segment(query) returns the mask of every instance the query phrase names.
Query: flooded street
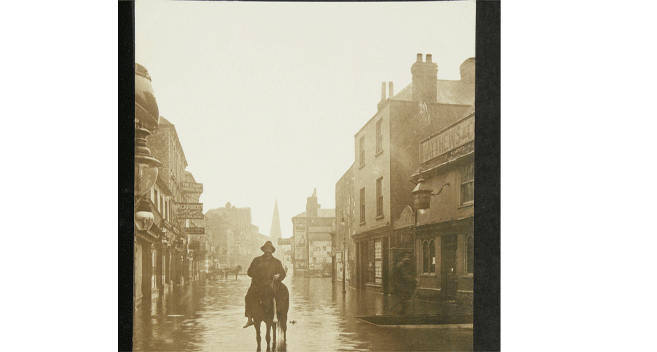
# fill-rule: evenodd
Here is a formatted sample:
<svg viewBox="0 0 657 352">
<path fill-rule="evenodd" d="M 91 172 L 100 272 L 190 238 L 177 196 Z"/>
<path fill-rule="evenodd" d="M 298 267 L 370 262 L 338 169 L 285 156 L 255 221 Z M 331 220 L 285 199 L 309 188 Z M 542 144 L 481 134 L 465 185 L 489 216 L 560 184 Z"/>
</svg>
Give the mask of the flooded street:
<svg viewBox="0 0 657 352">
<path fill-rule="evenodd" d="M 290 307 L 288 315 L 287 345 L 282 347 L 282 336 L 278 336 L 279 350 L 302 351 L 458 351 L 472 350 L 472 329 L 454 328 L 447 329 L 439 326 L 384 327 L 373 325 L 356 318 L 363 315 L 384 314 L 394 305 L 395 301 L 376 293 L 358 291 L 349 287 L 344 298 L 340 283 L 332 284 L 330 278 L 302 278 L 288 277 L 283 281 L 290 289 Z M 138 351 L 252 351 L 256 350 L 255 329 L 251 327 L 244 329 L 244 296 L 250 284 L 250 277 L 240 275 L 236 281 L 234 277 L 227 279 L 210 279 L 190 283 L 172 290 L 163 298 L 152 302 L 150 309 L 136 311 L 134 319 L 133 350 Z M 262 336 L 263 352 L 266 348 L 263 323 Z M 416 311 L 422 311 L 421 302 L 417 302 Z"/>
</svg>

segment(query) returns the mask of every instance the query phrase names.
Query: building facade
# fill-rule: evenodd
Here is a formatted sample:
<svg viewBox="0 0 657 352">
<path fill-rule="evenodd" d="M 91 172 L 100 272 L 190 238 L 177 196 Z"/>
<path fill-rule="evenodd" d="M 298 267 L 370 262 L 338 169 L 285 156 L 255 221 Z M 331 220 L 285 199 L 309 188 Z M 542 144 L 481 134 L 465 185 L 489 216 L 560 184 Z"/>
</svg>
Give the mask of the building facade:
<svg viewBox="0 0 657 352">
<path fill-rule="evenodd" d="M 475 113 L 472 112 L 463 118 L 426 139 L 420 142 L 420 166 L 412 176 L 414 182 L 423 179 L 426 186 L 433 191 L 429 208 L 418 213 L 415 245 L 415 249 L 418 254 L 416 263 L 420 281 L 418 289 L 418 296 L 448 300 L 453 300 L 472 305 L 473 294 L 474 262 L 474 138 Z"/>
<path fill-rule="evenodd" d="M 331 233 L 335 232 L 335 209 L 322 209 L 317 200 L 316 189 L 312 196 L 307 198 L 306 211 L 292 218 L 293 226 L 292 255 L 292 260 L 294 268 L 294 275 L 298 275 L 304 277 L 318 277 L 331 276 L 333 271 L 332 265 L 333 261 L 332 254 L 333 250 Z"/>
<path fill-rule="evenodd" d="M 162 271 L 164 277 L 163 291 L 167 291 L 169 286 L 182 284 L 186 282 L 199 279 L 198 271 L 194 265 L 194 253 L 197 249 L 189 250 L 190 240 L 197 241 L 202 239 L 203 235 L 199 225 L 203 217 L 201 204 L 201 209 L 193 214 L 189 213 L 183 214 L 179 209 L 181 205 L 191 203 L 198 203 L 202 192 L 202 184 L 200 189 L 189 189 L 189 184 L 196 183 L 193 175 L 185 170 L 188 164 L 174 125 L 164 117 L 160 117 L 160 124 L 158 130 L 149 137 L 149 143 L 152 147 L 152 153 L 164 165 L 159 169 L 158 194 L 153 191 L 153 196 L 156 200 L 156 208 L 161 209 L 162 221 L 156 222 L 157 227 L 163 232 L 158 258 L 165 263 L 158 270 Z M 191 237 L 186 231 L 190 229 L 193 233 Z M 196 247 L 196 241 L 192 247 Z"/>
<path fill-rule="evenodd" d="M 468 59 L 461 65 L 462 79 L 457 81 L 437 80 L 438 68 L 428 53 L 424 62 L 422 54 L 418 54 L 417 60 L 411 67 L 412 83 L 394 95 L 392 81 L 388 86 L 388 94 L 386 99 L 386 84 L 382 83 L 382 98 L 373 117 L 355 134 L 355 162 L 352 168 L 353 178 L 354 219 L 356 224 L 354 237 L 356 260 L 355 270 L 357 287 L 388 294 L 393 286 L 392 269 L 399 252 L 404 249 L 410 249 L 417 256 L 414 243 L 401 219 L 413 204 L 412 190 L 415 186 L 410 177 L 419 167 L 419 142 L 432 134 L 453 123 L 463 116 L 474 103 L 474 59 Z"/>
<path fill-rule="evenodd" d="M 246 270 L 254 257 L 259 255 L 263 252 L 260 251 L 259 228 L 251 223 L 251 208 L 247 207 L 243 208 L 234 207 L 229 201 L 225 207 L 213 209 L 205 213 L 205 220 L 203 222 L 212 242 L 214 258 L 219 260 L 219 263 L 225 266 L 232 267 L 239 265 Z"/>
</svg>

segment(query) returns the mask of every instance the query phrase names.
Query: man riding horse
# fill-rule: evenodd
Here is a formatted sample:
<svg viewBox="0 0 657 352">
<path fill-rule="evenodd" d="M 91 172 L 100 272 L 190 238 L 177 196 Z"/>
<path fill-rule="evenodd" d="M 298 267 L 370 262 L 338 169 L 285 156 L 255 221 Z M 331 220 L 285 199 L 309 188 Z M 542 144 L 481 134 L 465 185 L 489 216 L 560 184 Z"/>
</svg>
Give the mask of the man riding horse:
<svg viewBox="0 0 657 352">
<path fill-rule="evenodd" d="M 272 256 L 275 249 L 271 241 L 267 241 L 260 249 L 264 252 L 263 256 L 255 257 L 247 271 L 248 276 L 252 278 L 251 284 L 245 297 L 245 315 L 248 319 L 247 323 L 244 328 L 254 325 L 253 316 L 255 307 L 263 297 L 273 297 L 271 282 L 280 282 L 285 278 L 286 273 L 282 265 L 281 261 Z"/>
</svg>

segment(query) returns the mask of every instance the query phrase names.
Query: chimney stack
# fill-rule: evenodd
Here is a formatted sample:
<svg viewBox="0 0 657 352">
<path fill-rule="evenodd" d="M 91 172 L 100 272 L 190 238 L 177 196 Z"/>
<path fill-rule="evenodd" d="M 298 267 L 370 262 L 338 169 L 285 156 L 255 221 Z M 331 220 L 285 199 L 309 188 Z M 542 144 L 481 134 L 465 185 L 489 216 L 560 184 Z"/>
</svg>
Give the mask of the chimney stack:
<svg viewBox="0 0 657 352">
<path fill-rule="evenodd" d="M 392 98 L 394 96 L 393 87 L 393 83 L 391 80 L 389 83 L 388 93 L 389 98 Z"/>
<path fill-rule="evenodd" d="M 381 89 L 381 101 L 385 101 L 386 99 L 386 83 L 384 82 L 382 82 Z"/>
<path fill-rule="evenodd" d="M 412 96 L 414 101 L 429 103 L 435 103 L 437 100 L 437 75 L 438 69 L 437 64 L 432 62 L 432 54 L 426 54 L 426 62 L 422 62 L 422 54 L 418 54 L 417 61 L 411 66 L 412 80 Z"/>
</svg>

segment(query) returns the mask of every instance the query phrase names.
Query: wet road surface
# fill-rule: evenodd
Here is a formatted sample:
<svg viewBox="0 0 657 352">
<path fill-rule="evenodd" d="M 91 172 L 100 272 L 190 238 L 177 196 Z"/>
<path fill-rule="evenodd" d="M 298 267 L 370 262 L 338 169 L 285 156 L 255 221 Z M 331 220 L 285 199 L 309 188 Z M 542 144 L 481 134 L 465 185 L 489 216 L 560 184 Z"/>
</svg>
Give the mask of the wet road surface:
<svg viewBox="0 0 657 352">
<path fill-rule="evenodd" d="M 396 302 L 379 294 L 347 288 L 347 294 L 343 297 L 341 284 L 332 284 L 330 278 L 302 278 L 288 277 L 283 281 L 290 289 L 290 308 L 288 314 L 287 344 L 282 346 L 282 336 L 278 336 L 278 350 L 297 351 L 463 351 L 472 350 L 472 329 L 447 329 L 435 326 L 384 327 L 373 325 L 356 318 L 358 316 L 386 313 Z M 208 279 L 204 281 L 188 283 L 182 287 L 176 287 L 162 298 L 145 305 L 143 309 L 136 312 L 134 318 L 133 351 L 256 351 L 255 329 L 251 327 L 244 329 L 244 297 L 250 284 L 250 277 L 240 276 L 236 281 L 234 277 L 227 279 Z M 262 324 L 262 349 L 266 351 L 265 325 Z"/>
</svg>

